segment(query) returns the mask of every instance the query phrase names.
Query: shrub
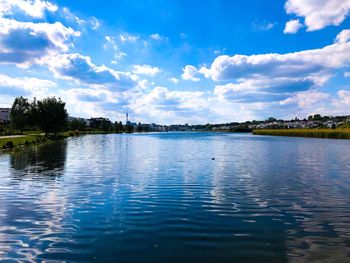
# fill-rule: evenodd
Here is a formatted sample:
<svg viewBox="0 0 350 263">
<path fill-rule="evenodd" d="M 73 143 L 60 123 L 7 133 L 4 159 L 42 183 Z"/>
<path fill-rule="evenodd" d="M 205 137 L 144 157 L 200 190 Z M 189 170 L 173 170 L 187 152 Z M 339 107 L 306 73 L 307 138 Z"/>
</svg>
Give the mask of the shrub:
<svg viewBox="0 0 350 263">
<path fill-rule="evenodd" d="M 4 146 L 5 149 L 9 149 L 14 148 L 14 143 L 11 141 L 7 141 Z"/>
</svg>

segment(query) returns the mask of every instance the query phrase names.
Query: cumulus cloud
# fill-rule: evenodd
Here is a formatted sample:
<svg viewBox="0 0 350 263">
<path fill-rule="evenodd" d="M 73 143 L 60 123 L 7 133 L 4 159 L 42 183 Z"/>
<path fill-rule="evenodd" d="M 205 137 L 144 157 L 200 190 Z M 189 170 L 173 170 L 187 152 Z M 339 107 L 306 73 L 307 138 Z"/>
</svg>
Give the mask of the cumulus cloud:
<svg viewBox="0 0 350 263">
<path fill-rule="evenodd" d="M 47 1 L 37 0 L 32 0 L 28 1 L 22 0 L 0 0 L 0 14 L 1 16 L 6 15 L 10 15 L 16 12 L 16 11 L 20 11 L 34 18 L 43 18 L 46 11 L 51 12 L 56 12 L 58 8 L 57 6 Z"/>
<path fill-rule="evenodd" d="M 288 0 L 285 5 L 285 9 L 288 14 L 293 14 L 297 16 L 305 18 L 305 24 L 307 28 L 307 31 L 312 31 L 319 30 L 327 26 L 332 25 L 340 25 L 346 18 L 349 14 L 350 10 L 350 0 L 322 0 L 318 1 L 312 0 Z"/>
<path fill-rule="evenodd" d="M 71 40 L 75 37 L 79 36 L 80 32 L 65 26 L 60 22 L 50 23 L 42 22 L 47 11 L 53 13 L 59 10 L 57 6 L 47 1 L 37 0 L 33 1 L 15 0 L 0 0 L 0 63 L 10 63 L 27 66 L 34 63 L 38 63 L 40 59 L 48 56 L 52 56 L 58 53 L 66 52 L 72 44 Z M 18 15 L 25 15 L 32 18 L 33 22 L 29 21 L 32 19 L 25 19 L 25 22 L 14 19 Z"/>
<path fill-rule="evenodd" d="M 59 52 L 64 52 L 68 50 L 70 43 L 67 41 L 73 36 L 79 36 L 79 32 L 75 31 L 71 28 L 67 28 L 59 22 L 53 24 L 45 23 L 19 22 L 15 20 L 0 18 L 0 62 L 5 63 L 32 64 L 30 63 L 38 62 L 39 59 L 49 55 L 53 55 Z"/>
<path fill-rule="evenodd" d="M 280 102 L 280 105 L 296 104 L 300 107 L 305 108 L 305 107 L 309 107 L 321 101 L 323 101 L 329 98 L 331 96 L 327 93 L 319 92 L 311 90 L 310 91 L 302 92 L 298 93 L 287 99 Z"/>
<path fill-rule="evenodd" d="M 210 67 L 205 69 L 202 67 L 199 72 L 196 68 L 191 72 L 203 74 L 210 77 L 215 81 L 224 83 L 215 87 L 214 91 L 214 95 L 222 101 L 229 101 L 239 103 L 262 103 L 271 102 L 275 103 L 284 102 L 279 105 L 288 105 L 294 102 L 299 106 L 308 104 L 312 104 L 310 99 L 314 94 L 314 99 L 325 99 L 327 95 L 315 92 L 309 93 L 322 86 L 340 69 L 350 66 L 350 46 L 348 30 L 341 31 L 333 44 L 319 49 L 283 54 L 271 54 L 249 55 L 219 56 L 215 59 Z"/>
<path fill-rule="evenodd" d="M 130 107 L 135 113 L 150 117 L 157 117 L 157 119 L 165 122 L 169 122 L 169 118 L 174 119 L 174 117 L 179 118 L 183 118 L 186 120 L 193 119 L 194 115 L 207 108 L 207 100 L 204 96 L 204 92 L 184 91 L 172 91 L 165 87 L 156 87 L 147 93 L 137 97 L 134 101 L 130 106 Z"/>
<path fill-rule="evenodd" d="M 197 68 L 191 65 L 186 65 L 185 68 L 181 69 L 183 70 L 183 74 L 180 76 L 185 80 L 190 80 L 196 82 L 200 81 L 200 78 L 198 76 L 200 72 L 199 71 Z"/>
<path fill-rule="evenodd" d="M 298 19 L 294 20 L 290 20 L 290 21 L 286 23 L 284 31 L 285 34 L 293 34 L 299 31 L 303 26 Z"/>
<path fill-rule="evenodd" d="M 51 88 L 53 88 L 57 86 L 55 82 L 48 80 L 41 79 L 37 78 L 25 77 L 11 77 L 4 74 L 0 74 L 0 93 L 4 95 L 4 94 L 14 96 L 33 96 L 31 95 L 39 96 L 47 92 Z"/>
<path fill-rule="evenodd" d="M 335 42 L 342 44 L 343 43 L 347 43 L 350 39 L 350 30 L 346 29 L 348 30 L 342 30 L 337 36 Z"/>
<path fill-rule="evenodd" d="M 149 65 L 134 65 L 133 69 L 134 67 L 133 73 L 138 74 L 150 76 L 154 76 L 160 73 L 160 69 L 157 67 L 153 67 Z"/>
<path fill-rule="evenodd" d="M 305 91 L 315 86 L 315 81 L 311 78 L 276 78 L 272 80 L 265 78 L 258 78 L 256 79 L 241 79 L 236 83 L 230 83 L 223 85 L 217 85 L 214 90 L 214 95 L 215 95 L 222 99 L 239 102 L 255 102 L 278 101 L 283 100 L 289 97 L 292 93 Z"/>
<path fill-rule="evenodd" d="M 217 57 L 212 64 L 210 70 L 210 75 L 215 81 L 236 80 L 242 78 L 267 77 L 269 78 L 286 77 L 302 77 L 319 75 L 330 71 L 350 65 L 350 42 L 339 42 L 340 41 L 320 49 L 310 50 L 284 54 L 278 54 L 274 53 L 270 54 L 265 54 L 246 56 L 247 55 L 221 56 Z M 337 39 L 344 34 L 343 31 L 338 35 Z"/>
<path fill-rule="evenodd" d="M 138 77 L 128 72 L 122 72 L 114 70 L 105 66 L 106 65 L 98 66 L 93 64 L 90 57 L 77 54 L 64 54 L 51 59 L 47 61 L 47 63 L 51 71 L 58 77 L 76 81 L 85 84 L 106 85 L 116 90 L 122 91 L 128 89 L 135 87 L 137 85 Z"/>
<path fill-rule="evenodd" d="M 339 90 L 337 93 L 340 99 L 340 102 L 343 104 L 350 105 L 350 91 L 346 90 Z"/>
</svg>

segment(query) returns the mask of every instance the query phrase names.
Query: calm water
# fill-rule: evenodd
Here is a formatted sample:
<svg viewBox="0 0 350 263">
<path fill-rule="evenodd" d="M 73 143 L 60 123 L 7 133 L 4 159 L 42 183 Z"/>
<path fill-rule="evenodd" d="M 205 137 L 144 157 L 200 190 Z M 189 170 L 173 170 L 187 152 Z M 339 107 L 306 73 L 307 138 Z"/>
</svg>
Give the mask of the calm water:
<svg viewBox="0 0 350 263">
<path fill-rule="evenodd" d="M 51 261 L 135 262 L 350 262 L 350 141 L 257 136 L 237 134 L 199 133 L 165 133 L 161 134 L 97 135 L 75 138 L 10 155 L 6 154 L 0 155 L 0 259 L 18 261 Z"/>
</svg>

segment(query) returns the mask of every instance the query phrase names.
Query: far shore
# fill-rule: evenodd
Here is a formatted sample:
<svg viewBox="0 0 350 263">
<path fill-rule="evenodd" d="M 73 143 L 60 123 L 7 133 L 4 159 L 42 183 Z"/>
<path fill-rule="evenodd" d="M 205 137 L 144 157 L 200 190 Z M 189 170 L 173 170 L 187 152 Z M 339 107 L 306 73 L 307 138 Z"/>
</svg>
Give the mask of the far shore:
<svg viewBox="0 0 350 263">
<path fill-rule="evenodd" d="M 316 138 L 337 139 L 350 139 L 350 130 L 349 128 L 343 129 L 338 129 L 340 128 L 336 129 L 256 129 L 251 132 L 255 135 L 264 135 L 277 136 L 300 137 Z"/>
</svg>

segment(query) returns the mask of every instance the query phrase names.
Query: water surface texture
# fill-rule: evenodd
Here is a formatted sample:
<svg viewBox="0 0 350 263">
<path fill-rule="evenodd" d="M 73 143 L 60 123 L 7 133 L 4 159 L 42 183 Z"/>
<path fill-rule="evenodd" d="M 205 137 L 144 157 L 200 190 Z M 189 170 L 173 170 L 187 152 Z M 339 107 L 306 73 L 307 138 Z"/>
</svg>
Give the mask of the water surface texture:
<svg viewBox="0 0 350 263">
<path fill-rule="evenodd" d="M 65 141 L 25 150 L 17 153 L 0 155 L 0 259 L 25 262 L 51 261 L 90 262 L 350 262 L 350 141 L 260 136 L 214 133 L 157 133 L 149 134 L 96 135 L 71 138 Z"/>
</svg>

